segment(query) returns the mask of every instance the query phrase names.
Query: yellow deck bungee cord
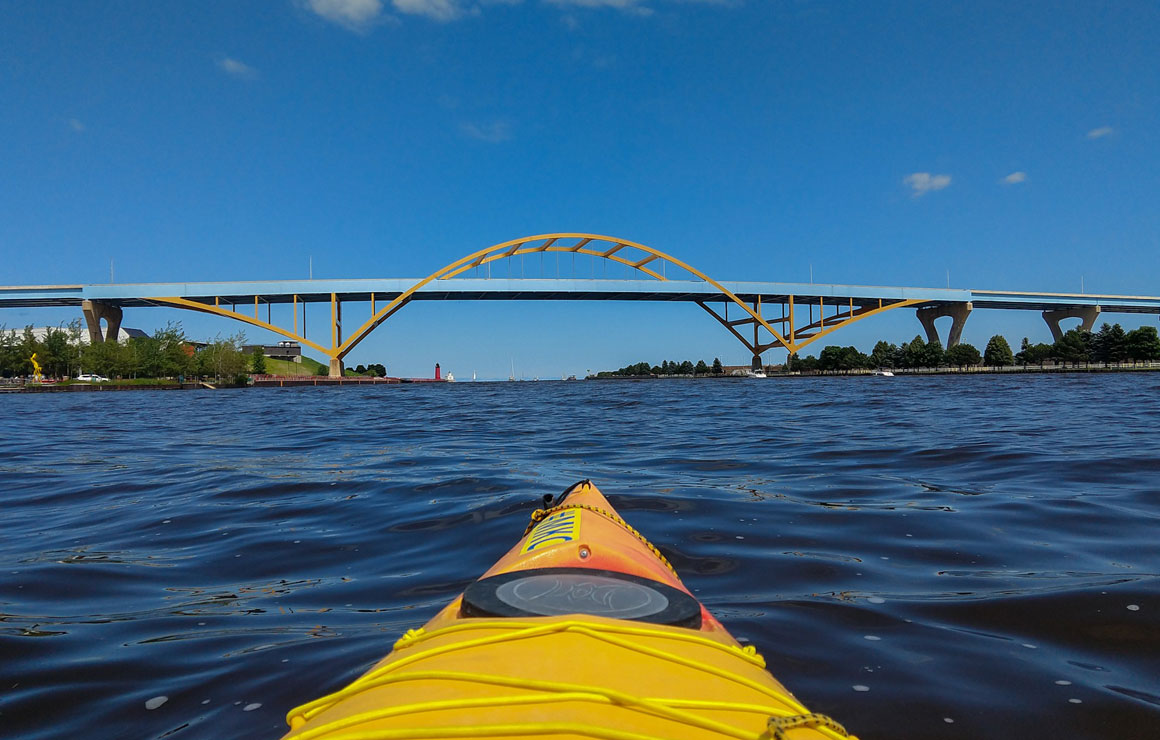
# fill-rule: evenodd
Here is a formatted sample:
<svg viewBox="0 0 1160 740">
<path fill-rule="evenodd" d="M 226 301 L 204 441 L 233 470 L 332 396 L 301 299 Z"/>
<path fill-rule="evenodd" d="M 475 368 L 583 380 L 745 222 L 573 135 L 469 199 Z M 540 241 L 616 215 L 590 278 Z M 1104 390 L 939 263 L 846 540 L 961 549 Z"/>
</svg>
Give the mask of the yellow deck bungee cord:
<svg viewBox="0 0 1160 740">
<path fill-rule="evenodd" d="M 515 704 L 602 700 L 621 707 L 648 711 L 665 718 L 743 740 L 762 736 L 680 711 L 676 707 L 757 712 L 772 716 L 770 727 L 774 738 L 784 737 L 784 730 L 810 726 L 837 740 L 849 737 L 841 725 L 822 715 L 813 714 L 792 697 L 727 670 L 604 633 L 618 633 L 690 642 L 726 652 L 762 668 L 766 661 L 751 648 L 736 648 L 693 634 L 675 633 L 658 629 L 573 620 L 542 624 L 482 619 L 433 631 L 410 631 L 395 644 L 404 648 L 451 633 L 490 629 L 510 630 L 512 634 L 499 634 L 439 646 L 404 657 L 369 672 L 341 690 L 290 710 L 286 720 L 292 728 L 302 727 L 305 722 L 335 704 L 371 689 L 408 680 L 437 680 L 460 681 L 553 692 L 570 698 L 499 697 L 404 704 L 354 715 L 299 734 L 298 739 L 305 740 L 377 719 L 439 709 L 510 706 Z M 734 682 L 765 694 L 784 705 L 780 707 L 702 700 L 669 700 L 662 698 L 643 698 L 597 686 L 452 671 L 418 671 L 396 676 L 387 675 L 409 665 L 444 654 L 516 640 L 532 639 L 562 632 L 581 634 Z M 366 737 L 398 737 L 394 735 L 370 735 Z M 332 738 L 355 738 L 346 734 Z"/>
</svg>

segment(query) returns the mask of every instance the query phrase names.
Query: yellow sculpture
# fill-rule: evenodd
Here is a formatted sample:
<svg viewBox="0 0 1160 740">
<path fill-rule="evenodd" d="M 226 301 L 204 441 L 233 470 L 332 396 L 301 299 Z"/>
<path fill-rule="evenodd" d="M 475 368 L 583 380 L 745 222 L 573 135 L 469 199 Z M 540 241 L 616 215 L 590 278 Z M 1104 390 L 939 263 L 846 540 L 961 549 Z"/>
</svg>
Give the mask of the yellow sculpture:
<svg viewBox="0 0 1160 740">
<path fill-rule="evenodd" d="M 29 358 L 33 366 L 34 371 L 33 380 L 37 382 L 42 382 L 43 378 L 40 364 L 36 361 L 37 353 L 34 352 L 30 358 Z"/>
</svg>

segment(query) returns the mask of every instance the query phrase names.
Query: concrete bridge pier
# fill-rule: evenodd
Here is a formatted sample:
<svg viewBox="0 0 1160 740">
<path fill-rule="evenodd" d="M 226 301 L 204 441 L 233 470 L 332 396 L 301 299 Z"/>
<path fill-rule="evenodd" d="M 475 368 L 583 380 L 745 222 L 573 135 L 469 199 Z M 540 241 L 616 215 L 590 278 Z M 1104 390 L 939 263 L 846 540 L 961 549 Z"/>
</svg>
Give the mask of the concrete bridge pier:
<svg viewBox="0 0 1160 740">
<path fill-rule="evenodd" d="M 1063 332 L 1060 327 L 1060 320 L 1070 318 L 1081 318 L 1081 327 L 1086 331 L 1091 331 L 1097 318 L 1101 311 L 1101 306 L 1089 306 L 1085 307 L 1044 311 L 1042 315 L 1048 326 L 1055 341 L 1062 339 Z"/>
<path fill-rule="evenodd" d="M 756 372 L 756 371 L 763 370 L 763 363 L 762 359 L 760 355 L 754 354 L 751 361 L 751 369 Z"/>
<path fill-rule="evenodd" d="M 105 341 L 116 341 L 119 334 L 123 313 L 119 306 L 86 299 L 82 301 L 82 310 L 88 329 L 91 343 L 95 344 Z M 106 323 L 106 334 L 102 336 L 100 323 L 103 318 Z"/>
<path fill-rule="evenodd" d="M 331 296 L 332 318 L 332 346 L 337 349 L 342 343 L 342 304 L 338 299 L 336 294 L 332 292 Z M 331 357 L 329 364 L 329 377 L 334 378 L 340 378 L 344 376 L 344 364 L 341 357 Z"/>
<path fill-rule="evenodd" d="M 934 321 L 938 318 L 948 316 L 952 318 L 952 324 L 947 341 L 946 348 L 948 349 L 960 343 L 961 335 L 967 319 L 973 308 L 972 302 L 956 303 L 917 309 L 916 314 L 923 327 L 930 342 L 936 342 L 940 341 Z"/>
</svg>

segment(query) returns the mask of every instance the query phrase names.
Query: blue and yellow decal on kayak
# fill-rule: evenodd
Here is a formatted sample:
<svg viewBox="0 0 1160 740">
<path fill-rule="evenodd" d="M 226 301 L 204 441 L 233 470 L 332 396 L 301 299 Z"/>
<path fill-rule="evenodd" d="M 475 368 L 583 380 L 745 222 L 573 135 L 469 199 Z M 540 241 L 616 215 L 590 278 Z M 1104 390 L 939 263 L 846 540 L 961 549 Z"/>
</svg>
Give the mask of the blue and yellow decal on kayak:
<svg viewBox="0 0 1160 740">
<path fill-rule="evenodd" d="M 581 518 L 581 509 L 568 509 L 551 514 L 532 529 L 519 553 L 524 554 L 540 549 L 574 541 L 579 537 Z"/>
</svg>

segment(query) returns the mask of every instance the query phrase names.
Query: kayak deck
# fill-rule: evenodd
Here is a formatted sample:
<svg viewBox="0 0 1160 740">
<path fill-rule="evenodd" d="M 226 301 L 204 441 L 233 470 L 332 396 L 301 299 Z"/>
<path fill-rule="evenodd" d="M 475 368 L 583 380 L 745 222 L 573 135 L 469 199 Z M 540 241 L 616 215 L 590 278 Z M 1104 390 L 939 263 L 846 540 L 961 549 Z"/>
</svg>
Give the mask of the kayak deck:
<svg viewBox="0 0 1160 740">
<path fill-rule="evenodd" d="M 537 512 L 522 541 L 421 629 L 409 631 L 377 665 L 346 688 L 290 711 L 288 739 L 511 738 L 546 736 L 616 740 L 731 738 L 847 738 L 845 731 L 832 719 L 811 713 L 765 670 L 765 662 L 752 646 L 743 647 L 692 597 L 660 553 L 617 515 L 597 489 L 586 480 L 570 489 L 562 505 Z"/>
</svg>

